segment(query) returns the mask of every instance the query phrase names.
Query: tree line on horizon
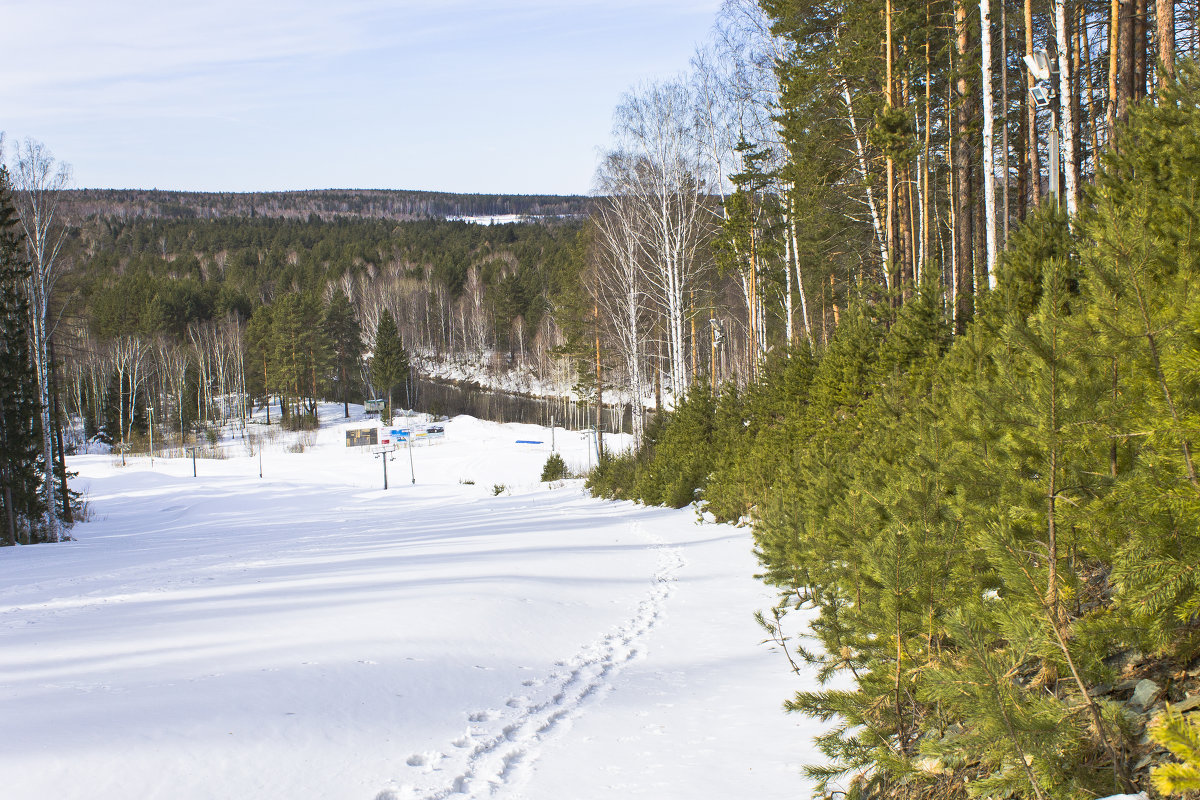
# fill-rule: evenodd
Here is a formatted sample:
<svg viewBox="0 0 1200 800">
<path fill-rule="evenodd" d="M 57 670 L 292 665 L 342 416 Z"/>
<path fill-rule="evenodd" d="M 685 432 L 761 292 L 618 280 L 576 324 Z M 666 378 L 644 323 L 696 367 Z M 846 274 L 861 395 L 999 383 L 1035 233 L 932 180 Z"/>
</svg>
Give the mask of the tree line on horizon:
<svg viewBox="0 0 1200 800">
<path fill-rule="evenodd" d="M 268 192 L 198 192 L 149 189 L 66 189 L 61 197 L 66 214 L 77 222 L 96 217 L 123 219 L 211 219 L 257 217 L 300 220 L 374 219 L 404 221 L 473 217 L 514 216 L 532 219 L 570 219 L 586 216 L 588 198 L 577 196 L 470 194 L 415 190 L 335 189 Z"/>
</svg>

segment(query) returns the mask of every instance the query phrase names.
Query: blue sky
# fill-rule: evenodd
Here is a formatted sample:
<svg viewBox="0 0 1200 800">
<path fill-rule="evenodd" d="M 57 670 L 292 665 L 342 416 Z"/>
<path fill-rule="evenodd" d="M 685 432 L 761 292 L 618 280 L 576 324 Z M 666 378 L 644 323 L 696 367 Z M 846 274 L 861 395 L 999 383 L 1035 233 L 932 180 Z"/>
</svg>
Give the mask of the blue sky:
<svg viewBox="0 0 1200 800">
<path fill-rule="evenodd" d="M 584 193 L 589 190 L 598 150 L 608 142 L 612 111 L 624 91 L 641 81 L 685 72 L 691 55 L 713 24 L 720 0 L 517 0 L 508 3 L 479 0 L 198 0 L 186 4 L 160 0 L 0 0 L 0 46 L 5 76 L 0 82 L 0 131 L 7 132 L 9 157 L 15 138 L 37 138 L 73 167 L 74 185 L 84 187 L 236 191 L 324 188 L 392 188 L 505 193 Z"/>
</svg>

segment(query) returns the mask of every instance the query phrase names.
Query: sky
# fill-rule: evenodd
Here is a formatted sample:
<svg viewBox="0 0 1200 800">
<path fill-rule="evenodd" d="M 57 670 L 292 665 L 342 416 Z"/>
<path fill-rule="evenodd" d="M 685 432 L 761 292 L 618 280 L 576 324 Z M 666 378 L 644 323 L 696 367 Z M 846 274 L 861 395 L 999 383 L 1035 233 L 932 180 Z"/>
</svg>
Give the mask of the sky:
<svg viewBox="0 0 1200 800">
<path fill-rule="evenodd" d="M 416 189 L 473 193 L 574 194 L 589 192 L 599 151 L 610 139 L 612 113 L 622 94 L 640 82 L 680 75 L 712 27 L 721 0 L 208 0 L 181 4 L 156 0 L 0 0 L 0 60 L 0 130 L 6 134 L 6 157 L 12 158 L 14 141 L 29 137 L 43 142 L 57 158 L 72 165 L 73 186 L 84 188 L 148 188 L 203 191 L 259 191 L 337 188 Z"/>
</svg>

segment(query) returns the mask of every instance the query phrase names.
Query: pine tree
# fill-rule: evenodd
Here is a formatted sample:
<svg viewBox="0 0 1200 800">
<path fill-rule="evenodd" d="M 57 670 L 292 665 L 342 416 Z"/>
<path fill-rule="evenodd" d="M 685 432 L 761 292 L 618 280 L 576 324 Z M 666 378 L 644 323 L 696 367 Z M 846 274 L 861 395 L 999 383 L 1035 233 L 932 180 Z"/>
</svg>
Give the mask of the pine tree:
<svg viewBox="0 0 1200 800">
<path fill-rule="evenodd" d="M 349 370 L 357 365 L 361 357 L 363 348 L 360 324 L 354 309 L 345 295 L 340 292 L 334 292 L 323 318 L 323 332 L 329 347 L 342 396 L 345 418 L 349 417 L 348 399 L 349 395 Z"/>
<path fill-rule="evenodd" d="M 1200 213 L 1200 108 L 1200 71 L 1193 65 L 1181 67 L 1179 83 L 1166 89 L 1157 105 L 1135 108 L 1125 136 L 1130 145 L 1110 157 L 1093 193 L 1094 211 L 1087 221 L 1091 235 L 1084 256 L 1084 284 L 1094 302 L 1089 314 L 1089 334 L 1109 364 L 1113 382 L 1101 408 L 1101 432 L 1112 444 L 1108 469 L 1115 483 L 1093 522 L 1097 529 L 1117 532 L 1114 575 L 1121 607 L 1133 629 L 1147 633 L 1140 645 L 1189 657 L 1200 649 L 1200 636 L 1191 624 L 1200 608 L 1200 579 L 1194 567 L 1200 560 L 1200 377 L 1200 257 L 1194 223 Z"/>
<path fill-rule="evenodd" d="M 382 313 L 376 330 L 375 341 L 371 362 L 371 374 L 377 389 L 386 391 L 388 400 L 387 413 L 389 420 L 393 413 L 393 392 L 396 385 L 407 379 L 409 372 L 408 358 L 391 312 L 386 309 Z"/>
<path fill-rule="evenodd" d="M 271 307 L 264 305 L 255 310 L 245 329 L 248 355 L 248 380 L 250 391 L 261 396 L 266 410 L 267 424 L 270 424 L 270 396 L 274 388 L 272 364 L 274 356 Z"/>
<path fill-rule="evenodd" d="M 1181 762 L 1165 764 L 1156 768 L 1151 777 L 1155 788 L 1164 795 L 1200 791 L 1200 723 L 1168 707 L 1167 713 L 1157 721 L 1149 732 L 1156 744 L 1169 749 Z"/>
<path fill-rule="evenodd" d="M 318 379 L 326 371 L 329 355 L 321 325 L 320 305 L 312 296 L 290 293 L 277 298 L 271 310 L 271 335 L 272 357 L 270 361 L 274 386 L 281 395 L 281 408 L 286 410 L 288 398 L 295 401 L 294 412 L 299 414 L 303 405 L 303 413 L 315 422 L 316 404 L 319 390 Z M 308 423 L 298 419 L 289 423 L 298 426 Z M 290 418 L 285 410 L 285 423 Z"/>
</svg>

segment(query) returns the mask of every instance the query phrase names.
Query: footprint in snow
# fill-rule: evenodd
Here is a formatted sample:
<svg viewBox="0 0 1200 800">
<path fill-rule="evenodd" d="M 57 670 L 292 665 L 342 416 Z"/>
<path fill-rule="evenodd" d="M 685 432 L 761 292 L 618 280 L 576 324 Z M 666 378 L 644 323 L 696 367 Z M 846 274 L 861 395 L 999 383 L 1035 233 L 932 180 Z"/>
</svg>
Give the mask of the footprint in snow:
<svg viewBox="0 0 1200 800">
<path fill-rule="evenodd" d="M 411 767 L 421 768 L 426 772 L 432 772 L 439 761 L 446 756 L 442 753 L 436 752 L 414 753 L 407 758 L 405 763 Z"/>
</svg>

